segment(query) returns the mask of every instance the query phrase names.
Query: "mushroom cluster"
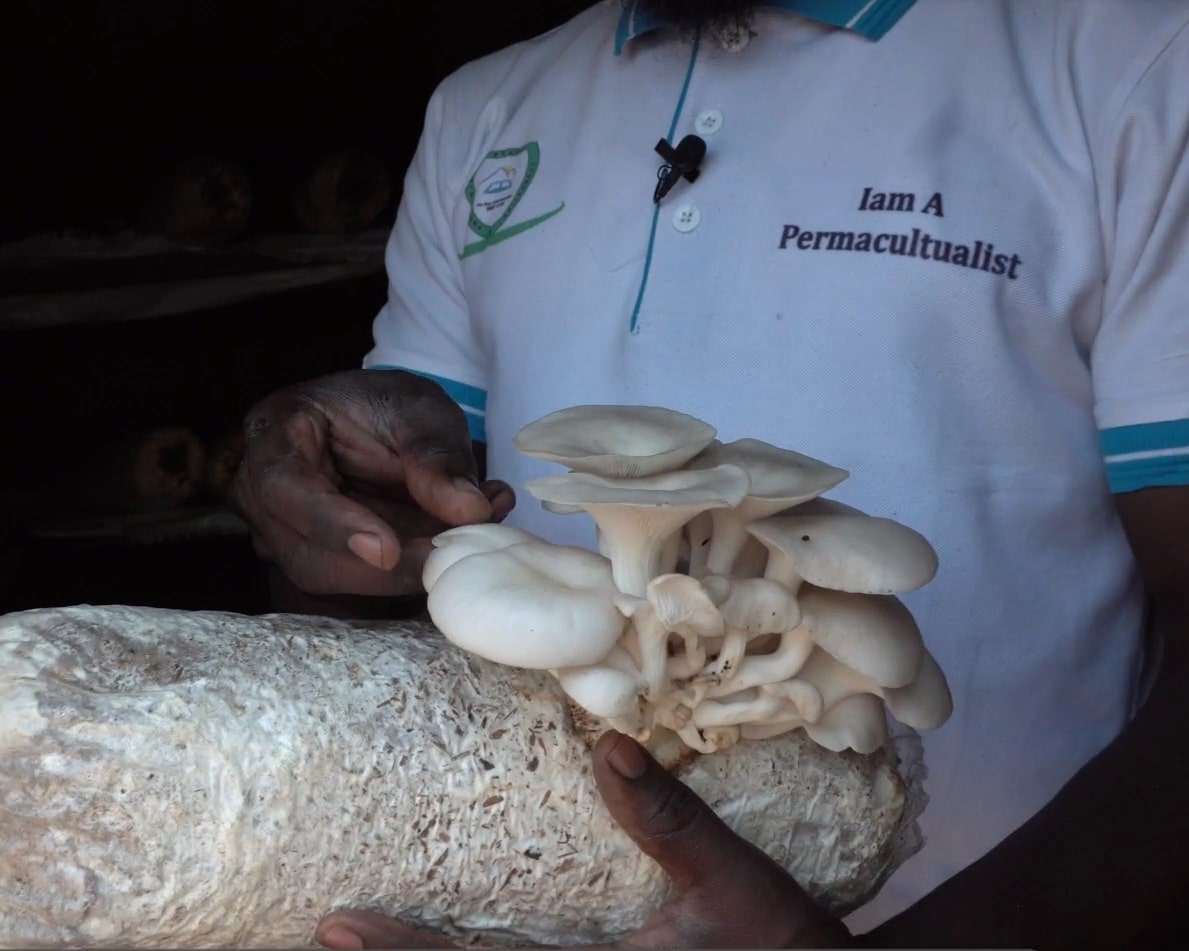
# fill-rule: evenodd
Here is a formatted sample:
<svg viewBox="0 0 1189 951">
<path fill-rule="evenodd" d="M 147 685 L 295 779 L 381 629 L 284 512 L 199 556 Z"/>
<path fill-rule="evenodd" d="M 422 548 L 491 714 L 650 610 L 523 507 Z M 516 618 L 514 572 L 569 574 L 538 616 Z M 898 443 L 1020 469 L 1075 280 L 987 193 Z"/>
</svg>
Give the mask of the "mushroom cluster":
<svg viewBox="0 0 1189 951">
<path fill-rule="evenodd" d="M 467 525 L 438 534 L 423 574 L 431 618 L 447 638 L 465 650 L 499 663 L 551 672 L 574 703 L 618 730 L 655 744 L 673 735 L 701 754 L 799 729 L 824 748 L 872 753 L 887 741 L 887 712 L 914 730 L 936 729 L 950 716 L 952 700 L 944 675 L 922 641 L 918 625 L 897 595 L 925 585 L 937 571 L 936 553 L 920 533 L 821 496 L 847 478 L 847 471 L 752 438 L 722 444 L 713 426 L 686 415 L 658 407 L 598 405 L 561 409 L 523 428 L 513 440 L 520 452 L 564 465 L 570 471 L 537 479 L 525 486 L 550 513 L 588 513 L 596 524 L 599 552 L 551 543 L 531 533 L 501 524 Z"/>
</svg>

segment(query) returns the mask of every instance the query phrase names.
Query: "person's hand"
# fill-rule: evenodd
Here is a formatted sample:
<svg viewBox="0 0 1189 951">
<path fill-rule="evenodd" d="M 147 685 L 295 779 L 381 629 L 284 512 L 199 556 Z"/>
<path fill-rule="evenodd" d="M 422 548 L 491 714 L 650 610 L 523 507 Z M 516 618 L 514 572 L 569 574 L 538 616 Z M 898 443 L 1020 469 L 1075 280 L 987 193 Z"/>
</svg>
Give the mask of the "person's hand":
<svg viewBox="0 0 1189 951">
<path fill-rule="evenodd" d="M 647 855 L 658 863 L 673 881 L 671 897 L 642 927 L 614 947 L 635 948 L 806 948 L 839 948 L 852 944 L 848 929 L 818 908 L 782 868 L 757 848 L 733 833 L 689 788 L 674 778 L 629 737 L 613 732 L 602 736 L 593 751 L 594 774 L 602 797 L 615 820 Z M 441 935 L 415 929 L 391 918 L 363 911 L 336 911 L 325 916 L 316 927 L 315 939 L 331 949 L 390 948 L 458 948 Z"/>
<path fill-rule="evenodd" d="M 280 390 L 251 408 L 245 420 L 246 451 L 231 490 L 231 503 L 250 525 L 257 553 L 276 564 L 298 588 L 310 594 L 402 595 L 421 591 L 421 571 L 433 535 L 451 526 L 501 520 L 515 504 L 512 490 L 502 481 L 480 482 L 463 412 L 436 383 L 405 372 L 360 370 L 337 374 Z"/>
</svg>

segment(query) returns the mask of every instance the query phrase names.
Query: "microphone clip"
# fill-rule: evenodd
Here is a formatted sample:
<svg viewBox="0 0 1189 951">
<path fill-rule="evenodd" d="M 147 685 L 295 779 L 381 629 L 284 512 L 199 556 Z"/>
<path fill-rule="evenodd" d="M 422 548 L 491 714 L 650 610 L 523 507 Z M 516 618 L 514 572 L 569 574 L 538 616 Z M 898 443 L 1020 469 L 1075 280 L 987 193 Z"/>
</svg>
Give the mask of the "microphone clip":
<svg viewBox="0 0 1189 951">
<path fill-rule="evenodd" d="M 706 153 L 706 142 L 698 136 L 690 134 L 683 137 L 675 147 L 663 138 L 656 144 L 655 151 L 666 161 L 657 172 L 658 181 L 653 196 L 654 203 L 659 203 L 682 177 L 693 183 L 700 175 L 700 167 Z"/>
</svg>

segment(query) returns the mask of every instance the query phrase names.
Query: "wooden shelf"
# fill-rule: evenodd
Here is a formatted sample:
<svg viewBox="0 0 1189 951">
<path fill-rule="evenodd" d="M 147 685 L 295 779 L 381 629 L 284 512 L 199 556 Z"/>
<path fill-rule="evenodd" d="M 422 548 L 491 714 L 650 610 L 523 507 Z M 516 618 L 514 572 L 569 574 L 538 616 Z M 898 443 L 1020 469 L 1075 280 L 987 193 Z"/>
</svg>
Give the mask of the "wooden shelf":
<svg viewBox="0 0 1189 951">
<path fill-rule="evenodd" d="M 264 235 L 219 248 L 190 247 L 159 237 L 129 233 L 99 238 L 61 234 L 37 236 L 0 247 L 0 329 L 35 329 L 74 324 L 141 320 L 212 309 L 291 290 L 371 276 L 382 272 L 387 229 L 376 229 L 355 235 Z"/>
<path fill-rule="evenodd" d="M 136 545 L 163 544 L 192 539 L 248 535 L 248 527 L 238 516 L 221 505 L 183 508 L 154 513 L 123 514 L 44 521 L 30 526 L 25 533 L 27 537 L 44 541 L 91 542 Z"/>
</svg>

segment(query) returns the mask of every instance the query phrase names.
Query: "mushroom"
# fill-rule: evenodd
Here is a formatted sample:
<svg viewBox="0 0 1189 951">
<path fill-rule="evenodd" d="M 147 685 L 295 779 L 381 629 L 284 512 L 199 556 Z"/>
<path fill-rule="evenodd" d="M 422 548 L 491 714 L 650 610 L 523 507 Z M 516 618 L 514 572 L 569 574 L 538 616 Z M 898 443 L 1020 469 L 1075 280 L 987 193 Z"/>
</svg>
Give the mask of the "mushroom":
<svg viewBox="0 0 1189 951">
<path fill-rule="evenodd" d="M 823 710 L 829 710 L 843 700 L 861 693 L 867 693 L 883 699 L 882 687 L 870 678 L 859 673 L 820 648 L 814 648 L 796 676 L 796 680 L 809 684 L 816 690 L 820 698 Z"/>
<path fill-rule="evenodd" d="M 699 512 L 738 505 L 748 490 L 749 481 L 745 472 L 737 466 L 723 465 L 695 471 L 678 471 L 636 478 L 612 479 L 592 474 L 576 472 L 539 478 L 526 484 L 528 491 L 542 501 L 580 506 L 592 516 L 601 534 L 601 545 L 611 563 L 616 586 L 625 594 L 644 597 L 648 582 L 661 573 L 659 569 L 670 537 Z"/>
<path fill-rule="evenodd" d="M 887 741 L 887 722 L 883 704 L 879 698 L 869 694 L 861 693 L 847 698 L 825 712 L 817 724 L 806 724 L 804 728 L 809 737 L 825 748 L 839 753 L 849 748 L 860 754 L 869 754 L 879 749 Z"/>
<path fill-rule="evenodd" d="M 572 470 L 613 478 L 635 478 L 679 469 L 715 439 L 715 428 L 691 416 L 663 408 L 646 406 L 584 405 L 559 410 L 523 427 L 513 438 L 514 445 L 526 455 L 563 464 Z"/>
<path fill-rule="evenodd" d="M 740 692 L 722 700 L 705 700 L 692 711 L 692 724 L 703 730 L 714 727 L 741 726 L 749 723 L 764 722 L 788 716 L 793 707 L 792 702 L 777 693 L 754 690 Z"/>
<path fill-rule="evenodd" d="M 761 692 L 780 697 L 792 704 L 800 718 L 807 723 L 815 723 L 819 721 L 825 709 L 822 696 L 812 684 L 805 680 L 797 678 L 786 681 L 766 684 L 760 687 Z"/>
<path fill-rule="evenodd" d="M 702 585 L 722 616 L 726 626 L 725 640 L 715 660 L 697 679 L 727 682 L 733 677 L 751 639 L 765 634 L 782 634 L 798 626 L 801 619 L 801 609 L 792 593 L 781 584 L 761 578 L 735 579 L 714 575 L 702 579 Z"/>
<path fill-rule="evenodd" d="M 442 571 L 428 596 L 428 610 L 434 622 L 448 640 L 467 651 L 496 662 L 529 669 L 553 669 L 587 666 L 601 662 L 615 646 L 627 622 L 614 605 L 615 590 L 608 560 L 587 550 L 535 541 L 468 555 Z"/>
<path fill-rule="evenodd" d="M 691 748 L 703 754 L 711 754 L 727 748 L 735 744 L 742 737 L 742 727 L 736 726 L 708 727 L 703 731 L 691 722 L 674 731 Z"/>
<path fill-rule="evenodd" d="M 557 669 L 552 671 L 564 691 L 574 702 L 593 715 L 610 721 L 623 732 L 641 734 L 646 729 L 641 709 L 641 696 L 644 686 L 643 680 L 624 653 L 628 669 L 609 658 L 595 665 Z M 613 648 L 613 652 L 623 653 L 621 648 Z"/>
<path fill-rule="evenodd" d="M 686 659 L 698 656 L 699 639 L 706 637 L 718 637 L 724 633 L 724 620 L 716 606 L 698 581 L 686 575 L 666 574 L 655 578 L 647 584 L 645 600 L 618 593 L 614 600 L 619 610 L 632 621 L 643 677 L 647 687 L 649 700 L 659 704 L 665 695 L 668 682 L 666 668 L 669 634 L 677 634 L 684 642 Z"/>
<path fill-rule="evenodd" d="M 894 688 L 885 688 L 840 662 L 819 648 L 813 651 L 793 682 L 802 681 L 816 688 L 824 709 L 829 710 L 853 696 L 864 693 L 881 698 L 893 716 L 902 723 L 917 730 L 932 730 L 942 725 L 952 713 L 952 697 L 945 678 L 935 660 L 927 651 L 923 653 L 918 673 L 908 685 Z"/>
<path fill-rule="evenodd" d="M 747 655 L 743 656 L 734 675 L 729 681 L 709 685 L 704 694 L 707 698 L 715 698 L 739 690 L 787 681 L 798 673 L 814 649 L 814 641 L 803 624 L 783 633 L 776 649 L 772 653 Z"/>
<path fill-rule="evenodd" d="M 499 523 L 482 523 L 459 526 L 442 532 L 430 539 L 433 547 L 423 566 L 422 582 L 426 592 L 430 591 L 443 571 L 462 558 L 475 553 L 499 550 L 514 544 L 544 541 L 537 536 L 529 532 Z"/>
<path fill-rule="evenodd" d="M 803 613 L 802 624 L 815 643 L 839 661 L 883 687 L 901 687 L 909 684 L 917 673 L 925 650 L 919 629 L 912 615 L 902 602 L 893 596 L 848 593 L 805 585 L 797 598 Z"/>
<path fill-rule="evenodd" d="M 713 531 L 713 520 L 710 510 L 699 513 L 693 517 L 684 528 L 684 535 L 688 551 L 686 572 L 695 577 L 701 577 L 707 573 L 706 562 Z"/>
<path fill-rule="evenodd" d="M 730 443 L 711 445 L 690 463 L 692 469 L 728 464 L 739 466 L 747 472 L 750 482 L 748 493 L 738 507 L 712 512 L 713 530 L 705 569 L 712 574 L 730 575 L 737 558 L 747 542 L 746 525 L 813 498 L 842 482 L 850 473 L 814 458 L 755 439 L 741 439 Z"/>
<path fill-rule="evenodd" d="M 930 730 L 938 728 L 948 720 L 953 710 L 952 696 L 943 672 L 933 656 L 925 650 L 918 672 L 912 682 L 905 687 L 883 688 L 883 696 L 889 710 L 898 721 L 917 730 Z"/>
<path fill-rule="evenodd" d="M 938 565 L 936 553 L 924 537 L 912 529 L 890 519 L 869 516 L 856 510 L 824 512 L 819 508 L 817 512 L 804 512 L 800 510 L 759 520 L 747 526 L 746 531 L 768 549 L 768 560 L 764 575 L 785 585 L 795 592 L 803 581 L 825 588 L 853 593 L 892 594 L 915 590 L 934 578 Z"/>
</svg>

